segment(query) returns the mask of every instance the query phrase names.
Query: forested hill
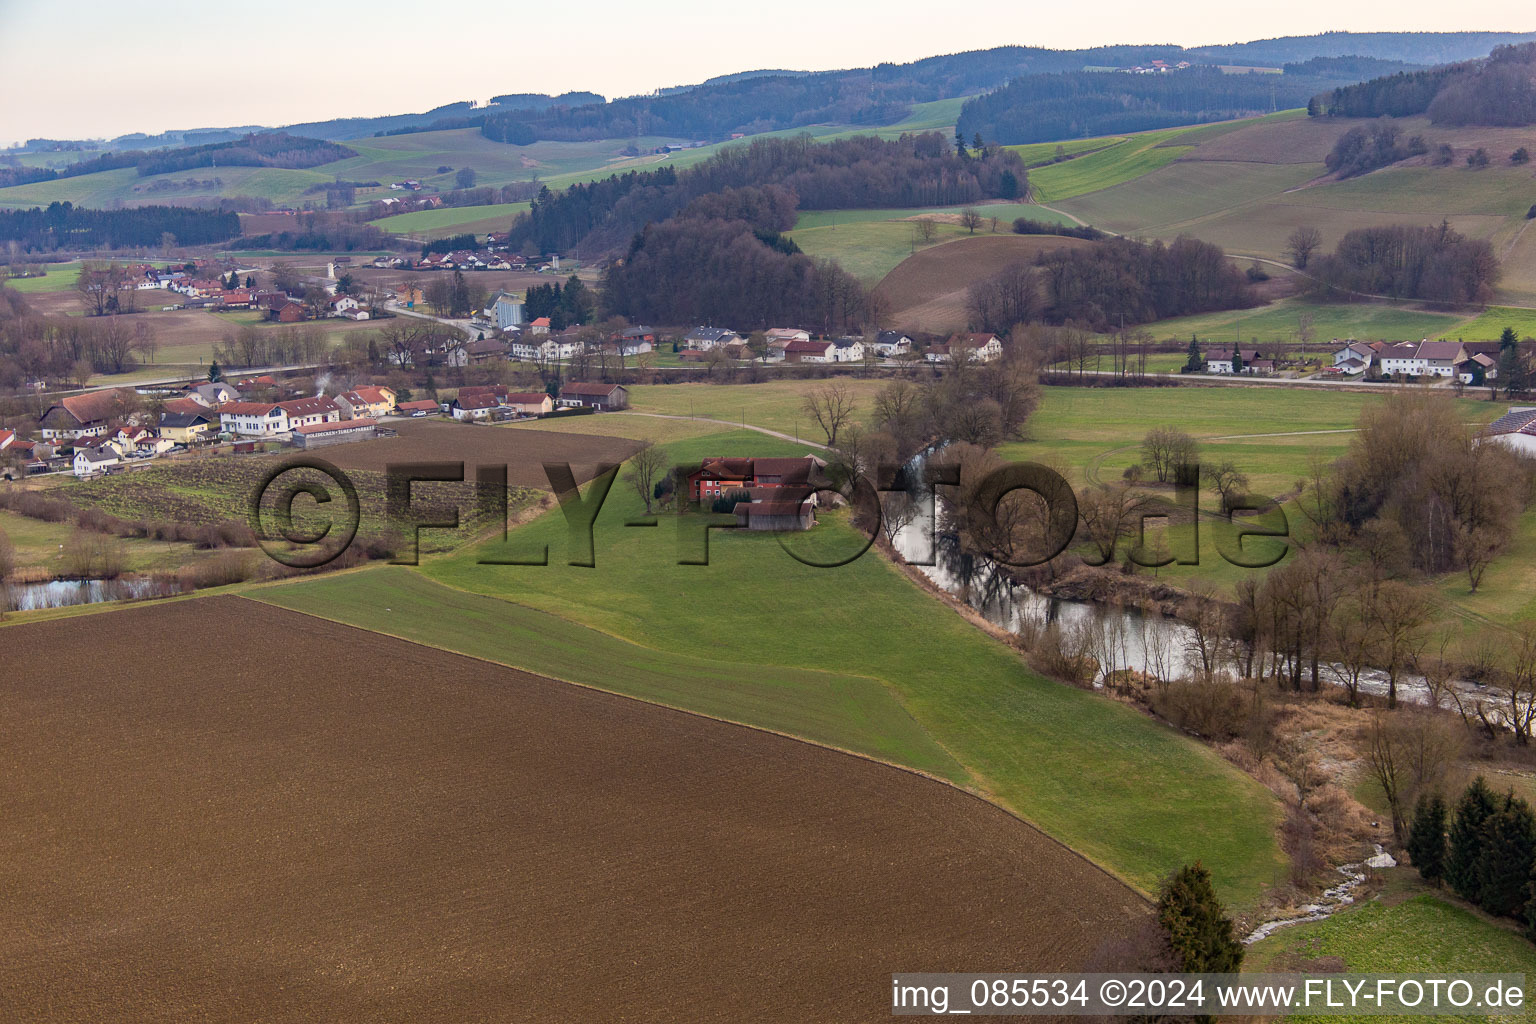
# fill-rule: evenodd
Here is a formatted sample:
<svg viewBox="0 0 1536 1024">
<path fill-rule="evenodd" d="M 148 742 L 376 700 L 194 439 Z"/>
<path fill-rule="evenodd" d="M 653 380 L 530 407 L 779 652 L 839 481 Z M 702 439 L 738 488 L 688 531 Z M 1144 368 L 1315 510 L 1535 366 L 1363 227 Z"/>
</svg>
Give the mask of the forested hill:
<svg viewBox="0 0 1536 1024">
<path fill-rule="evenodd" d="M 66 166 L 60 170 L 24 167 L 0 168 L 0 187 L 81 175 L 133 166 L 141 177 L 207 166 L 247 166 L 293 168 L 308 168 L 355 156 L 356 151 L 337 143 L 279 133 L 252 134 L 236 140 L 191 147 L 107 154 Z"/>
<path fill-rule="evenodd" d="M 1306 105 L 1316 93 L 1359 80 L 1362 71 L 1373 73 L 1402 69 L 1404 65 L 1364 58 L 1343 59 L 1321 58 L 1284 66 L 1283 74 L 1226 73 L 1214 66 L 1200 66 L 1159 74 L 1123 74 L 1079 71 L 1059 74 L 1020 76 L 1002 88 L 965 102 L 957 125 L 966 139 L 975 136 L 1007 145 L 1114 134 L 1233 119 Z"/>
<path fill-rule="evenodd" d="M 1485 60 L 1468 61 L 1425 70 L 1385 76 L 1334 89 L 1317 97 L 1308 110 L 1315 116 L 1374 117 L 1400 117 L 1427 113 L 1435 124 L 1515 126 L 1536 123 L 1536 42 L 1496 48 Z"/>
<path fill-rule="evenodd" d="M 643 172 L 634 171 L 556 192 L 545 189 L 511 227 L 512 247 L 531 242 L 542 251 L 596 253 L 621 249 L 646 225 L 679 215 L 747 222 L 765 234 L 785 231 L 794 225 L 796 209 L 909 207 L 964 204 L 990 198 L 1011 199 L 1025 195 L 1028 175 L 1018 154 L 992 147 L 980 153 L 958 153 L 944 136 L 935 132 L 889 140 L 865 136 L 816 145 L 800 139 L 761 138 L 745 146 L 729 147 L 708 160 L 681 172 L 669 167 Z"/>
</svg>

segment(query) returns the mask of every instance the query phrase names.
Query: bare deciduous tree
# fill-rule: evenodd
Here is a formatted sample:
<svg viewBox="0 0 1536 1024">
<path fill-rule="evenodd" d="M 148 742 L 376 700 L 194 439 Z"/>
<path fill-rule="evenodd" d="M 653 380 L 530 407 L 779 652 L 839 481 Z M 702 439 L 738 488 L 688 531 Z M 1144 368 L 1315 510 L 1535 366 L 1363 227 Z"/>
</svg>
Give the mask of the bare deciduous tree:
<svg viewBox="0 0 1536 1024">
<path fill-rule="evenodd" d="M 810 393 L 804 401 L 803 408 L 823 432 L 829 447 L 837 447 L 839 434 L 852 418 L 857 405 L 846 383 L 838 380 Z"/>
<path fill-rule="evenodd" d="M 1305 269 L 1313 256 L 1322 243 L 1321 233 L 1317 228 L 1309 226 L 1299 226 L 1288 236 L 1283 253 L 1296 269 Z"/>
<path fill-rule="evenodd" d="M 658 447 L 652 442 L 646 440 L 628 461 L 625 477 L 632 485 L 643 502 L 647 516 L 652 513 L 656 483 L 666 474 L 668 465 L 664 450 Z"/>
</svg>

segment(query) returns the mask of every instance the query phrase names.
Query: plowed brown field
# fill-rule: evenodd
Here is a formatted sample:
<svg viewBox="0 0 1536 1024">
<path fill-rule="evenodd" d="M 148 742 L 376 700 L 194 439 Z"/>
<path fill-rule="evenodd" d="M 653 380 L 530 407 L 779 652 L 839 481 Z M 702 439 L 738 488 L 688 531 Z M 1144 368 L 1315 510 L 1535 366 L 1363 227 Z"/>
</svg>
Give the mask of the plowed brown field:
<svg viewBox="0 0 1536 1024">
<path fill-rule="evenodd" d="M 622 438 L 593 436 L 533 429 L 509 429 L 432 420 L 406 421 L 396 424 L 399 436 L 317 449 L 315 455 L 345 470 L 384 471 L 389 463 L 464 461 L 466 478 L 473 479 L 475 465 L 507 464 L 509 486 L 550 489 L 543 463 L 570 463 L 579 482 L 593 477 L 597 463 L 622 464 L 639 446 L 638 442 Z"/>
<path fill-rule="evenodd" d="M 929 780 L 821 748 L 552 681 L 229 596 L 0 629 L 0 771 L 0 1003 L 5 1021 L 412 1021 L 885 1021 L 891 971 L 1075 969 L 1102 938 L 1147 909 L 1129 890 L 995 807 Z"/>
</svg>

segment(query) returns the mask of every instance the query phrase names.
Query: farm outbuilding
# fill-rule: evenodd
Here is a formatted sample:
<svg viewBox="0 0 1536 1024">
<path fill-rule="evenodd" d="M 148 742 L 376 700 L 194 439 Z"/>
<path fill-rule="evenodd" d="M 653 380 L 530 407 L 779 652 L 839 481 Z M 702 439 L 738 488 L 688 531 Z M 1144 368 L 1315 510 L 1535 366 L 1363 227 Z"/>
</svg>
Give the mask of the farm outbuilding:
<svg viewBox="0 0 1536 1024">
<path fill-rule="evenodd" d="M 376 420 L 370 419 L 355 419 L 346 421 L 319 423 L 294 428 L 292 435 L 296 446 L 304 450 L 373 439 L 377 434 Z"/>
</svg>

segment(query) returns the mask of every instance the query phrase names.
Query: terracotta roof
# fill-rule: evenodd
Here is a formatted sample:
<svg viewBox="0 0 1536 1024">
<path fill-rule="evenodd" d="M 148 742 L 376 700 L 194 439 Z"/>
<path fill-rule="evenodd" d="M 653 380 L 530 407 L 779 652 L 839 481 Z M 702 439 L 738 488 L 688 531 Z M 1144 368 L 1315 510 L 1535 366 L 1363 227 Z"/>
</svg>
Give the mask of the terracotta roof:
<svg viewBox="0 0 1536 1024">
<path fill-rule="evenodd" d="M 1440 360 L 1451 360 L 1456 358 L 1461 354 L 1462 346 L 1459 342 L 1443 341 L 1425 341 L 1420 344 L 1418 351 L 1418 358 Z"/>
<path fill-rule="evenodd" d="M 510 393 L 504 397 L 509 404 L 539 404 L 550 397 L 544 392 L 525 392 L 523 393 Z"/>
<path fill-rule="evenodd" d="M 388 402 L 388 396 L 385 389 L 377 386 L 364 386 L 353 389 L 343 395 L 348 401 L 354 403 L 360 402 L 370 404 Z"/>
<path fill-rule="evenodd" d="M 117 415 L 121 401 L 132 399 L 132 392 L 122 389 L 111 389 L 63 398 L 59 403 L 70 415 L 83 424 L 111 419 Z"/>
<path fill-rule="evenodd" d="M 815 352 L 823 353 L 829 348 L 834 347 L 832 342 L 796 340 L 789 343 L 785 348 L 785 353 Z"/>
<path fill-rule="evenodd" d="M 440 407 L 439 403 L 433 400 L 416 400 L 397 404 L 397 410 L 413 411 L 437 411 Z"/>
<path fill-rule="evenodd" d="M 209 407 L 191 398 L 180 398 L 167 401 L 162 404 L 162 414 L 195 414 L 209 412 Z"/>
<path fill-rule="evenodd" d="M 455 402 L 462 409 L 473 411 L 497 407 L 500 403 L 496 396 L 491 394 L 466 396 L 462 395 Z"/>
</svg>

